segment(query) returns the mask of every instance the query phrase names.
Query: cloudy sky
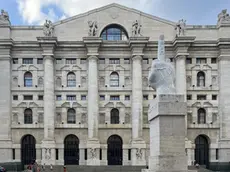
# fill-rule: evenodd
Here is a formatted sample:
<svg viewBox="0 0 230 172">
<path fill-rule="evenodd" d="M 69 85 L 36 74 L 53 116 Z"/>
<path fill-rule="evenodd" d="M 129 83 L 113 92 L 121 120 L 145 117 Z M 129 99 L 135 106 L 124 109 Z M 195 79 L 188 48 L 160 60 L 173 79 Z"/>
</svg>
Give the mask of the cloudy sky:
<svg viewBox="0 0 230 172">
<path fill-rule="evenodd" d="M 5 9 L 9 13 L 12 25 L 35 25 L 42 24 L 46 18 L 50 19 L 54 22 L 58 20 L 62 19 L 85 12 L 92 9 L 106 5 L 112 3 L 118 3 L 124 5 L 128 7 L 134 8 L 159 17 L 176 22 L 177 21 L 182 18 L 187 20 L 187 24 L 198 24 L 196 25 L 216 24 L 218 13 L 223 9 L 227 9 L 230 13 L 230 0 L 0 0 L 0 8 Z"/>
</svg>

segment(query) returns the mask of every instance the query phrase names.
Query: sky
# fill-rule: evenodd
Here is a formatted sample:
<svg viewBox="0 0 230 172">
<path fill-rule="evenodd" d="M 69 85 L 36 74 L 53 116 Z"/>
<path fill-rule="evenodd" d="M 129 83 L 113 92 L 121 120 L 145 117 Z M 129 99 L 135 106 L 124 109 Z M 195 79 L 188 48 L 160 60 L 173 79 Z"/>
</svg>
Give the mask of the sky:
<svg viewBox="0 0 230 172">
<path fill-rule="evenodd" d="M 118 3 L 125 6 L 136 9 L 155 16 L 168 20 L 175 22 L 181 19 L 185 19 L 187 25 L 215 25 L 217 21 L 217 15 L 222 11 L 220 10 L 227 9 L 230 13 L 230 0 L 0 0 L 0 8 L 3 9 L 9 13 L 10 19 L 12 25 L 40 25 L 44 23 L 45 19 L 49 19 L 54 22 L 60 20 L 85 12 L 89 10 L 113 3 Z"/>
</svg>

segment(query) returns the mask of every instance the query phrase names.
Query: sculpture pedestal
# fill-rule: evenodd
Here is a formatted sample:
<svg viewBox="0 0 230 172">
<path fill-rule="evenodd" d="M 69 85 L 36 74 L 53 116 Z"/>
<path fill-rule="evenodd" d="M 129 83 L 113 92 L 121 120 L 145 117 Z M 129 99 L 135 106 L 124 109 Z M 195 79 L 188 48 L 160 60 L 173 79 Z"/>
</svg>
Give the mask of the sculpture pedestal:
<svg viewBox="0 0 230 172">
<path fill-rule="evenodd" d="M 100 151 L 100 143 L 98 139 L 89 139 L 87 142 L 87 154 L 88 156 L 87 161 L 87 165 L 96 166 L 98 165 L 99 167 L 100 163 L 99 155 Z"/>
<path fill-rule="evenodd" d="M 151 101 L 149 109 L 148 118 L 150 122 L 150 148 L 149 165 L 149 169 L 143 169 L 142 172 L 187 172 L 189 171 L 187 166 L 187 159 L 185 151 L 185 130 L 186 132 L 185 123 L 185 115 L 187 112 L 187 105 L 184 101 L 184 95 L 158 95 L 155 99 Z"/>
<path fill-rule="evenodd" d="M 132 140 L 131 145 L 131 158 L 132 156 L 131 160 L 131 164 L 134 166 L 144 166 L 146 165 L 145 154 L 146 144 L 144 140 L 140 139 L 134 139 L 136 140 Z"/>
<path fill-rule="evenodd" d="M 42 151 L 42 159 L 41 164 L 44 165 L 55 165 L 55 150 L 56 144 L 55 146 L 55 141 L 51 140 L 43 140 L 41 145 Z"/>
</svg>

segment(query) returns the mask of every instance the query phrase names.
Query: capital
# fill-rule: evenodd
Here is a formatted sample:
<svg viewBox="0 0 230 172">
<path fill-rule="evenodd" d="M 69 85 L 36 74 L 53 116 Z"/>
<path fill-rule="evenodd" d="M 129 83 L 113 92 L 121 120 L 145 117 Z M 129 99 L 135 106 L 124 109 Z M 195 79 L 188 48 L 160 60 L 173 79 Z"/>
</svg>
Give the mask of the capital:
<svg viewBox="0 0 230 172">
<path fill-rule="evenodd" d="M 50 55 L 46 55 L 42 58 L 44 58 L 44 60 L 54 60 L 54 57 Z"/>
<path fill-rule="evenodd" d="M 138 55 L 134 56 L 132 58 L 133 61 L 142 61 L 142 56 Z"/>
<path fill-rule="evenodd" d="M 98 59 L 98 57 L 94 55 L 92 55 L 88 57 L 88 61 L 97 61 Z"/>
</svg>

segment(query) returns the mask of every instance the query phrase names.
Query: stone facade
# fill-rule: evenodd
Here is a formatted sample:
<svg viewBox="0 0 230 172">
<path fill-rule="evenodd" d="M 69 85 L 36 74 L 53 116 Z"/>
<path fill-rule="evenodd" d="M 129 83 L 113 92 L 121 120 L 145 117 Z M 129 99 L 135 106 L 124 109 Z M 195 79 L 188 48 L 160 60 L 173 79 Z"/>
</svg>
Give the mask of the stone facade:
<svg viewBox="0 0 230 172">
<path fill-rule="evenodd" d="M 228 162 L 230 158 L 230 119 L 229 115 L 230 109 L 229 91 L 230 83 L 229 75 L 230 69 L 230 27 L 229 16 L 224 13 L 220 13 L 217 25 L 200 26 L 196 25 L 190 25 L 178 27 L 178 23 L 166 20 L 132 9 L 116 4 L 112 4 L 52 24 L 52 33 L 44 35 L 43 26 L 16 26 L 10 25 L 9 18 L 5 19 L 2 14 L 0 21 L 0 115 L 0 162 L 22 161 L 22 141 L 24 136 L 31 135 L 36 139 L 36 158 L 39 163 L 58 165 L 64 164 L 64 139 L 71 134 L 77 136 L 79 143 L 79 165 L 108 165 L 107 151 L 108 147 L 107 140 L 112 135 L 118 135 L 122 140 L 122 165 L 143 165 L 147 164 L 149 153 L 149 127 L 147 118 L 148 110 L 148 100 L 153 100 L 156 94 L 148 84 L 148 75 L 153 59 L 157 58 L 157 43 L 159 35 L 164 34 L 166 57 L 175 66 L 176 76 L 176 89 L 178 93 L 187 95 L 186 137 L 185 142 L 188 165 L 194 163 L 195 158 L 196 138 L 200 135 L 206 138 L 209 146 L 208 155 L 208 162 Z M 104 28 L 113 24 L 122 27 L 127 34 L 128 39 L 120 41 L 110 41 L 100 38 Z M 111 113 L 114 108 L 119 111 L 119 119 L 118 124 L 111 124 Z M 32 121 L 25 121 L 25 109 L 32 110 Z M 73 109 L 75 113 L 75 118 L 72 122 L 67 118 L 69 109 Z M 119 77 L 117 87 L 112 84 L 114 78 L 111 78 L 114 71 Z M 89 33 L 89 21 L 96 21 L 96 27 L 92 26 Z M 32 74 L 32 80 L 24 78 Z M 135 23 L 136 19 L 140 23 Z M 70 74 L 75 77 L 71 78 Z"/>
</svg>

